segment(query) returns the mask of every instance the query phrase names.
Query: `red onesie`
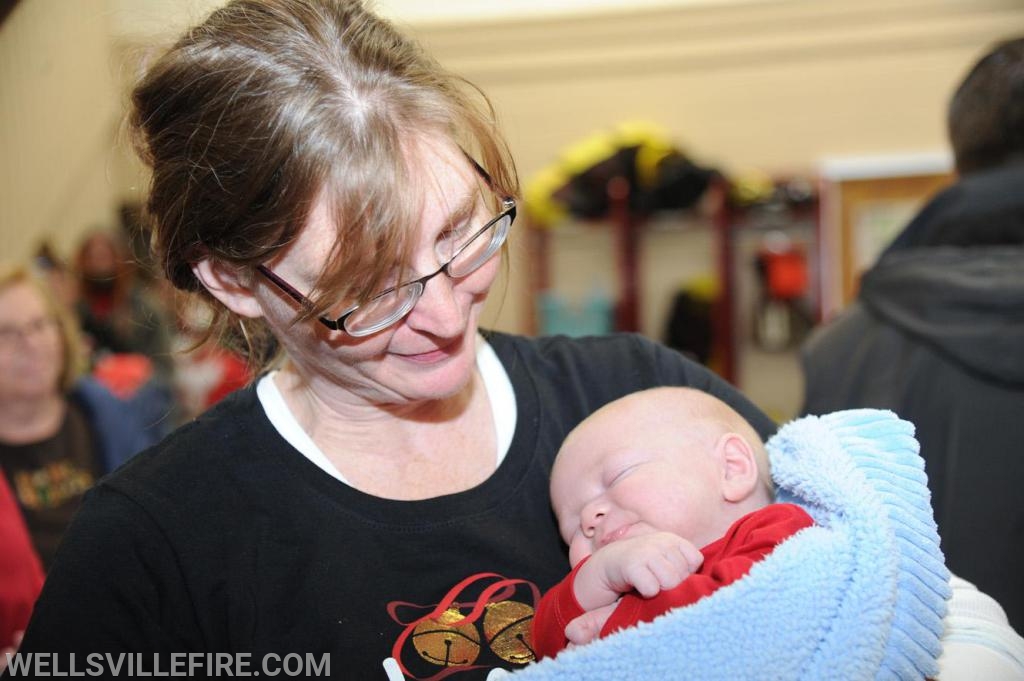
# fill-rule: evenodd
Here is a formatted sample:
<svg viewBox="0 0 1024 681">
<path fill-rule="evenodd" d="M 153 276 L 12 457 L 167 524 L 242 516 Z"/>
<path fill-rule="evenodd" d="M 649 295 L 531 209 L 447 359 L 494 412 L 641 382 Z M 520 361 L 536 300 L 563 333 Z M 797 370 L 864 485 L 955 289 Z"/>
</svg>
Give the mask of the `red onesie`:
<svg viewBox="0 0 1024 681">
<path fill-rule="evenodd" d="M 699 569 L 674 588 L 647 599 L 634 592 L 624 594 L 601 631 L 601 637 L 620 629 L 653 619 L 671 609 L 691 604 L 745 575 L 753 564 L 768 554 L 781 542 L 798 531 L 813 524 L 813 520 L 801 507 L 791 504 L 771 504 L 741 518 L 730 527 L 724 536 L 700 549 L 705 559 Z M 546 593 L 537 608 L 533 622 L 533 642 L 537 659 L 554 656 L 569 644 L 563 632 L 568 623 L 584 613 L 575 597 L 573 586 L 576 573 L 584 563 L 584 558 L 565 579 Z"/>
</svg>

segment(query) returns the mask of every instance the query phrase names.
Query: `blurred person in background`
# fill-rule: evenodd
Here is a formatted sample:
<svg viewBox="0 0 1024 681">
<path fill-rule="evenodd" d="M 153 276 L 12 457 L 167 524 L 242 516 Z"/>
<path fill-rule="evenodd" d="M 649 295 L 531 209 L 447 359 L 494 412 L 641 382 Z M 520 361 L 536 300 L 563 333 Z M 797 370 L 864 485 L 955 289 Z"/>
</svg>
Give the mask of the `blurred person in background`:
<svg viewBox="0 0 1024 681">
<path fill-rule="evenodd" d="M 44 567 L 51 563 L 63 533 L 86 491 L 103 475 L 161 436 L 167 427 L 152 410 L 146 390 L 139 391 L 134 400 L 122 400 L 95 379 L 83 373 L 86 359 L 73 314 L 56 300 L 41 275 L 24 265 L 0 265 L 0 467 L 14 496 Z"/>
<path fill-rule="evenodd" d="M 165 381 L 170 381 L 172 369 L 171 346 L 172 320 L 160 297 L 140 284 L 136 275 L 136 267 L 123 238 L 118 233 L 97 229 L 84 237 L 74 257 L 74 265 L 77 276 L 77 290 L 76 309 L 95 365 L 110 355 L 140 355 L 153 363 L 156 373 Z"/>
<path fill-rule="evenodd" d="M 213 317 L 208 306 L 193 297 L 175 296 L 174 306 L 177 322 L 172 344 L 174 364 L 174 387 L 176 403 L 179 409 L 179 421 L 194 418 L 218 402 L 230 393 L 247 385 L 253 377 L 245 358 L 238 353 L 216 343 L 206 342 Z"/>
<path fill-rule="evenodd" d="M 143 388 L 155 414 L 172 424 L 180 420 L 174 393 L 174 363 L 172 355 L 173 311 L 166 303 L 160 289 L 149 285 L 140 277 L 138 264 L 130 253 L 125 235 L 119 232 L 95 230 L 82 239 L 74 258 L 77 285 L 75 307 L 90 357 L 89 373 L 122 400 L 134 400 Z"/>
<path fill-rule="evenodd" d="M 861 280 L 858 298 L 837 319 L 815 332 L 801 351 L 807 391 L 802 412 L 818 414 L 853 407 L 889 408 L 916 426 L 948 567 L 1002 603 L 1014 628 L 1024 628 L 1024 506 L 1020 500 L 1024 482 L 1024 457 L 1019 454 L 1024 435 L 1024 37 L 1001 42 L 977 62 L 957 88 L 948 107 L 948 130 L 959 180 L 936 195 L 904 229 Z"/>
</svg>

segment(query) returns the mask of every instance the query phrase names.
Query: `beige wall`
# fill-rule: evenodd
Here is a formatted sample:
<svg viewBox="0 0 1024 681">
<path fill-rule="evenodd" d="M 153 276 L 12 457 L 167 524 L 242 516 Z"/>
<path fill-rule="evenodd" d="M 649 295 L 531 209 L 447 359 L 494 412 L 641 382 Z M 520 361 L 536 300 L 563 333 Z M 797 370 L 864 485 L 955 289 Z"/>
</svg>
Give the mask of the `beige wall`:
<svg viewBox="0 0 1024 681">
<path fill-rule="evenodd" d="M 1014 0 L 815 0 L 811 1 L 691 6 L 562 21 L 496 22 L 448 28 L 437 26 L 420 29 L 421 37 L 443 61 L 480 84 L 493 97 L 509 129 L 525 175 L 550 161 L 564 144 L 629 119 L 647 119 L 663 125 L 699 158 L 729 167 L 758 166 L 766 168 L 812 167 L 821 156 L 927 149 L 943 146 L 942 109 L 951 87 L 985 46 L 1003 36 L 1024 32 L 1024 4 Z"/>
<path fill-rule="evenodd" d="M 40 238 L 51 237 L 64 250 L 90 225 L 112 225 L 122 189 L 111 175 L 120 158 L 112 143 L 117 127 L 120 107 L 113 77 L 108 19 L 104 3 L 93 0 L 70 2 L 63 0 L 26 0 L 19 2 L 0 29 L 0 229 L 0 257 L 22 258 L 33 252 Z"/>
<path fill-rule="evenodd" d="M 774 172 L 812 170 L 823 157 L 944 149 L 942 109 L 952 86 L 972 60 L 995 39 L 1024 31 L 1024 5 L 1018 0 L 801 0 L 776 2 L 679 4 L 621 13 L 536 18 L 408 24 L 444 62 L 477 82 L 492 96 L 507 129 L 524 179 L 554 160 L 565 146 L 630 119 L 659 124 L 698 160 L 736 173 L 754 167 Z M 138 194 L 138 174 L 114 140 L 119 117 L 120 58 L 127 45 L 151 42 L 151 33 L 172 7 L 193 14 L 211 3 L 134 2 L 130 0 L 22 0 L 0 30 L 0 226 L 4 256 L 24 257 L 43 235 L 57 235 L 66 251 L 89 224 L 114 221 L 118 201 Z M 525 311 L 521 272 L 528 264 L 520 257 L 513 263 L 512 283 L 495 324 L 506 329 L 522 329 Z M 133 13 L 147 9 L 150 22 L 133 33 Z"/>
<path fill-rule="evenodd" d="M 469 25 L 420 27 L 419 36 L 445 63 L 469 77 L 491 95 L 507 128 L 524 179 L 555 160 L 567 145 L 630 120 L 649 121 L 661 127 L 697 160 L 739 174 L 753 167 L 771 172 L 813 172 L 823 158 L 945 150 L 943 110 L 953 86 L 988 45 L 1005 36 L 1024 33 L 1024 3 L 1014 0 L 816 0 L 787 2 L 709 3 L 553 21 L 495 21 Z M 520 329 L 525 318 L 525 294 L 511 293 L 496 324 Z M 513 282 L 521 281 L 523 270 L 534 263 L 521 257 L 513 266 Z"/>
</svg>

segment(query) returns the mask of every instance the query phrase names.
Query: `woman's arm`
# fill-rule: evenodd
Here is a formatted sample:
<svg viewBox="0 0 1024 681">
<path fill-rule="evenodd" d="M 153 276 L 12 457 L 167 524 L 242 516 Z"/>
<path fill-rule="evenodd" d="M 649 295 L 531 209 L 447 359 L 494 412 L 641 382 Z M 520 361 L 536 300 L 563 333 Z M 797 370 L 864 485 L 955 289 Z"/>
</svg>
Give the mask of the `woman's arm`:
<svg viewBox="0 0 1024 681">
<path fill-rule="evenodd" d="M 163 532 L 136 503 L 121 493 L 102 484 L 89 492 L 63 539 L 19 649 L 20 653 L 167 652 L 200 650 L 200 628 L 195 618 L 192 601 L 179 571 L 179 560 L 165 540 Z"/>
</svg>

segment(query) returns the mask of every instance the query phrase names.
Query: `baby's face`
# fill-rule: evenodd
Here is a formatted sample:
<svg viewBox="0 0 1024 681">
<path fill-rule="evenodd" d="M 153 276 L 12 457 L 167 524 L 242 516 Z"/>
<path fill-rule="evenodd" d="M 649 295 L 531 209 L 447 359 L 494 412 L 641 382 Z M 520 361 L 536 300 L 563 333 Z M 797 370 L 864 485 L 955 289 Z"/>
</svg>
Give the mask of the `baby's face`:
<svg viewBox="0 0 1024 681">
<path fill-rule="evenodd" d="M 681 426 L 660 413 L 637 408 L 635 404 L 617 404 L 594 415 L 569 436 L 560 451 L 552 472 L 551 497 L 563 540 L 568 544 L 570 561 L 573 566 L 602 546 L 621 539 L 655 531 L 672 531 L 702 548 L 725 532 L 729 524 L 721 491 L 721 470 L 709 449 L 682 435 Z"/>
</svg>

